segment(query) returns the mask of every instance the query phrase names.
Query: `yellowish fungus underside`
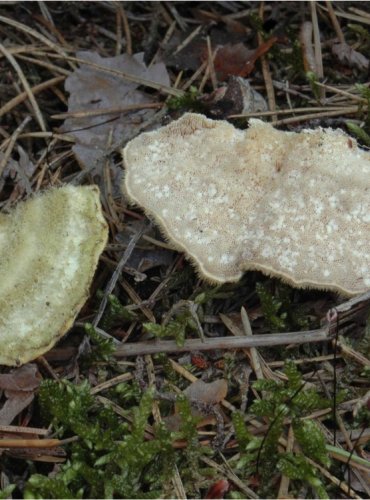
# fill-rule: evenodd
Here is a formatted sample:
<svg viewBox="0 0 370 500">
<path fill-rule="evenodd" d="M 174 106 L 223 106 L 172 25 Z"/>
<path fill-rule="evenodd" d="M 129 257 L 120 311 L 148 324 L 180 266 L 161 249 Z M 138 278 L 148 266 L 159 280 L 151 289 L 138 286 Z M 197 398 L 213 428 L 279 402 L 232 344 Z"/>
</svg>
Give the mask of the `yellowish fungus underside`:
<svg viewBox="0 0 370 500">
<path fill-rule="evenodd" d="M 370 289 L 370 153 L 357 148 L 356 141 L 340 130 L 324 129 L 310 129 L 297 133 L 279 131 L 263 121 L 253 119 L 247 131 L 238 130 L 225 121 L 213 121 L 201 115 L 189 113 L 167 126 L 152 132 L 142 134 L 127 144 L 123 152 L 126 170 L 123 189 L 130 201 L 143 207 L 158 223 L 175 247 L 189 255 L 202 276 L 212 282 L 238 281 L 246 270 L 259 270 L 269 275 L 281 278 L 293 286 L 334 290 L 346 295 L 354 295 Z"/>
<path fill-rule="evenodd" d="M 0 214 L 0 364 L 9 365 L 19 365 L 34 359 L 49 350 L 70 327 L 89 294 L 89 289 L 100 255 L 106 244 L 108 232 L 101 208 L 98 189 L 94 187 L 80 187 L 67 186 L 51 190 L 19 204 L 9 215 Z"/>
</svg>

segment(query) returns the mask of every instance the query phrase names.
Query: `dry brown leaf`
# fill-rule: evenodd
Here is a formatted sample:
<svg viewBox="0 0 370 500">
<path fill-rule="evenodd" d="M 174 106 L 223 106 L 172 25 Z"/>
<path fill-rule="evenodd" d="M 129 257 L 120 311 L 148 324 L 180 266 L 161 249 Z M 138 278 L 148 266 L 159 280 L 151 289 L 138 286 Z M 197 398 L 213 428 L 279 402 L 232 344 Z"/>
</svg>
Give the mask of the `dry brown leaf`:
<svg viewBox="0 0 370 500">
<path fill-rule="evenodd" d="M 100 110 L 110 108 L 122 108 L 129 105 L 149 103 L 154 102 L 152 96 L 136 89 L 139 85 L 133 82 L 128 82 L 116 75 L 105 72 L 88 65 L 82 65 L 66 79 L 65 88 L 70 94 L 68 101 L 68 112 Z M 123 113 L 75 118 L 66 118 L 61 130 L 75 137 L 76 143 L 73 150 L 79 162 L 85 167 L 90 167 L 94 162 L 98 166 L 108 147 L 108 139 L 111 132 L 113 143 L 121 142 L 124 137 L 139 123 L 150 116 L 154 112 L 151 110 L 141 110 L 128 113 Z M 169 86 L 171 82 L 164 63 L 156 63 L 148 68 L 143 61 L 143 53 L 139 53 L 132 56 L 127 54 L 109 58 L 104 58 L 94 52 L 85 51 L 76 53 L 78 58 L 110 69 L 122 72 L 161 84 Z"/>
<path fill-rule="evenodd" d="M 39 385 L 41 378 L 39 371 L 38 373 L 37 365 L 29 363 L 11 371 L 7 374 L 0 374 L 0 389 L 7 391 L 22 391 L 27 392 L 35 390 Z"/>
<path fill-rule="evenodd" d="M 275 35 L 254 50 L 247 49 L 247 48 L 243 43 L 233 44 L 227 44 L 217 50 L 214 61 L 214 66 L 220 80 L 224 80 L 232 75 L 237 76 L 246 77 L 253 71 L 256 61 L 270 49 L 278 40 L 278 39 Z"/>
<path fill-rule="evenodd" d="M 206 405 L 216 405 L 226 398 L 228 387 L 227 381 L 223 379 L 219 379 L 209 383 L 207 383 L 201 380 L 198 380 L 189 385 L 183 392 L 189 400 L 191 405 L 191 412 L 193 416 L 204 417 L 198 424 L 199 427 L 213 423 L 214 417 L 205 410 Z M 175 413 L 164 418 L 164 422 L 169 430 L 176 431 L 180 429 L 182 422 L 182 418 L 178 411 L 177 405 L 175 403 Z"/>
<path fill-rule="evenodd" d="M 228 385 L 225 379 L 219 379 L 209 383 L 207 383 L 201 380 L 198 380 L 194 382 L 183 391 L 190 401 L 200 402 L 204 404 L 216 404 L 222 401 L 226 397 L 228 389 Z"/>
<path fill-rule="evenodd" d="M 360 70 L 367 70 L 369 67 L 369 59 L 363 55 L 359 52 L 353 49 L 346 43 L 337 43 L 332 45 L 332 52 L 338 59 L 341 63 L 347 65 L 351 67 L 356 67 Z"/>
<path fill-rule="evenodd" d="M 31 403 L 34 397 L 35 390 L 38 388 L 41 380 L 41 376 L 38 370 L 37 365 L 33 364 L 27 364 L 17 369 L 13 370 L 9 373 L 0 375 L 0 388 L 5 390 L 5 395 L 7 398 L 0 411 L 0 425 L 10 425 L 16 416 Z"/>
<path fill-rule="evenodd" d="M 30 193 L 32 191 L 30 183 L 30 180 L 35 171 L 36 167 L 31 161 L 27 153 L 20 147 L 18 147 L 19 160 L 17 161 L 11 158 L 8 160 L 2 175 L 0 178 L 0 192 L 3 188 L 7 178 L 14 180 L 21 195 L 24 192 Z M 4 157 L 4 153 L 0 152 L 0 161 L 2 161 Z"/>
</svg>

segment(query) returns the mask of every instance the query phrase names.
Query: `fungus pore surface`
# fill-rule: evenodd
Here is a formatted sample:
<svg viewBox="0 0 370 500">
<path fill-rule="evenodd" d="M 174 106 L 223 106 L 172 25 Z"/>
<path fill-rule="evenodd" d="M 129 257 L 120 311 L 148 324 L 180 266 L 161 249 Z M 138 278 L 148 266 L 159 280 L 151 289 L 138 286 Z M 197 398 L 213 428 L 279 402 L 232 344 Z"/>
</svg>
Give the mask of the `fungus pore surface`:
<svg viewBox="0 0 370 500">
<path fill-rule="evenodd" d="M 237 130 L 228 122 L 211 120 L 201 115 L 189 113 L 167 126 L 152 132 L 142 134 L 127 144 L 123 152 L 126 169 L 123 190 L 130 201 L 143 207 L 158 223 L 175 248 L 187 252 L 202 276 L 212 282 L 238 281 L 245 270 L 259 270 L 269 275 L 281 278 L 294 286 L 327 289 L 353 296 L 370 288 L 370 153 L 358 148 L 356 141 L 340 130 L 324 129 L 308 129 L 298 133 L 278 131 L 265 122 L 253 119 L 247 131 Z"/>
<path fill-rule="evenodd" d="M 89 294 L 89 289 L 99 257 L 105 246 L 108 234 L 107 226 L 102 213 L 99 197 L 99 190 L 95 187 L 79 187 L 67 186 L 46 192 L 18 205 L 10 214 L 0 214 L 0 364 L 11 365 L 19 365 L 36 358 L 50 349 L 63 334 L 68 330 Z"/>
</svg>

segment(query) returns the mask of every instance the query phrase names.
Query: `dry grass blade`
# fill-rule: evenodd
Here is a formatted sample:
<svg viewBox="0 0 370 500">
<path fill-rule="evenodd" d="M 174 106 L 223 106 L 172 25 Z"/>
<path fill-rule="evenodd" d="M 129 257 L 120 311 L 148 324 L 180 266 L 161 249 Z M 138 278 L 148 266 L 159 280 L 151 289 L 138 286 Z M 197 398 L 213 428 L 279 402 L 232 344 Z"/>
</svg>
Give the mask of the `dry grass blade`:
<svg viewBox="0 0 370 500">
<path fill-rule="evenodd" d="M 1 117 L 10 112 L 13 108 L 17 106 L 23 102 L 29 97 L 29 93 L 26 91 L 19 94 L 15 97 L 9 101 L 0 108 L 0 117 Z M 30 89 L 31 94 L 35 95 L 49 88 L 57 85 L 65 80 L 65 76 L 59 76 L 43 82 L 31 88 Z M 46 132 L 46 130 L 43 131 Z"/>
<path fill-rule="evenodd" d="M 37 31 L 19 22 L 4 16 L 0 16 L 0 21 L 28 34 L 33 37 L 40 41 L 64 57 L 67 56 L 66 51 L 57 44 L 54 43 L 46 37 L 41 34 Z M 75 66 L 71 65 L 72 69 Z"/>
<path fill-rule="evenodd" d="M 26 93 L 35 113 L 36 118 L 42 131 L 47 131 L 46 126 L 41 112 L 33 93 L 27 80 L 21 68 L 15 59 L 4 46 L 0 42 L 0 50 L 8 60 L 18 75 L 21 81 Z"/>
</svg>

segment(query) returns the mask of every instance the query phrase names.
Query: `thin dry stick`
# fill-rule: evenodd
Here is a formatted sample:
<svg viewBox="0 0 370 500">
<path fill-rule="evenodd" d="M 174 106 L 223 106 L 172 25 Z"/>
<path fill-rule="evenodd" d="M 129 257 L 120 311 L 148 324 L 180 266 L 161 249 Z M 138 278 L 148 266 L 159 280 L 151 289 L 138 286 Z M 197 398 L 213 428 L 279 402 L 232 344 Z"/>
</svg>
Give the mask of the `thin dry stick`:
<svg viewBox="0 0 370 500">
<path fill-rule="evenodd" d="M 180 43 L 174 52 L 173 55 L 175 55 L 177 54 L 182 50 L 198 35 L 202 28 L 202 25 L 200 25 L 191 32 L 189 36 L 185 38 L 182 43 Z"/>
<path fill-rule="evenodd" d="M 272 111 L 251 112 L 251 113 L 229 115 L 227 118 L 229 119 L 234 118 L 242 118 L 257 117 L 272 116 L 273 114 L 282 115 L 298 113 L 316 112 L 329 111 L 335 110 L 342 111 L 345 113 L 348 108 L 353 109 L 353 107 L 345 106 L 319 106 L 315 107 L 297 108 L 287 109 L 283 109 Z"/>
<path fill-rule="evenodd" d="M 116 42 L 115 55 L 117 56 L 121 53 L 122 47 L 122 18 L 119 10 L 120 2 L 117 2 L 116 5 Z"/>
<path fill-rule="evenodd" d="M 252 368 L 253 368 L 256 375 L 257 379 L 264 379 L 264 377 L 260 362 L 258 350 L 254 347 L 250 347 L 250 352 L 252 364 Z M 243 327 L 244 332 L 247 337 L 253 337 L 253 333 L 247 313 L 243 306 L 241 309 L 241 316 Z"/>
<path fill-rule="evenodd" d="M 176 464 L 175 463 L 172 478 L 172 483 L 176 494 L 178 499 L 185 500 L 187 499 L 186 491 L 185 491 L 182 480 L 180 475 Z"/>
<path fill-rule="evenodd" d="M 50 448 L 55 447 L 60 445 L 60 439 L 0 439 L 0 448 Z"/>
<path fill-rule="evenodd" d="M 370 367 L 370 360 L 349 346 L 344 342 L 339 339 L 337 343 L 337 345 L 342 354 L 342 355 L 345 359 L 346 357 L 364 366 L 365 367 Z"/>
<path fill-rule="evenodd" d="M 366 12 L 361 9 L 353 7 L 349 7 L 349 10 L 354 13 L 364 17 L 370 19 L 370 13 Z"/>
<path fill-rule="evenodd" d="M 0 432 L 7 433 L 27 434 L 40 435 L 44 436 L 50 433 L 47 429 L 30 427 L 7 425 L 0 425 Z"/>
<path fill-rule="evenodd" d="M 9 52 L 13 55 L 18 55 L 24 53 L 34 53 L 32 52 L 39 53 L 40 51 L 40 47 L 39 45 L 31 44 L 25 44 L 21 46 L 11 47 L 8 48 Z M 0 55 L 0 59 L 1 59 L 5 56 Z"/>
<path fill-rule="evenodd" d="M 58 74 L 60 73 L 61 75 L 68 76 L 71 74 L 71 71 L 43 60 L 42 60 L 32 57 L 27 56 L 20 54 L 16 57 L 22 61 L 26 61 L 39 66 L 47 69 Z"/>
<path fill-rule="evenodd" d="M 310 71 L 316 73 L 316 63 L 315 56 L 312 44 L 312 35 L 313 27 L 311 21 L 307 21 L 302 24 L 299 36 L 302 48 L 303 54 L 303 58 L 304 68 L 306 72 Z"/>
<path fill-rule="evenodd" d="M 255 335 L 252 337 L 243 336 L 239 337 L 229 337 L 207 338 L 203 341 L 199 339 L 190 339 L 186 340 L 183 346 L 177 345 L 175 341 L 148 341 L 127 343 L 117 348 L 115 356 L 119 358 L 129 356 L 160 353 L 177 352 L 185 352 L 197 350 L 201 351 L 205 351 L 217 349 L 235 349 L 293 344 L 300 344 L 314 342 L 323 342 L 329 340 L 328 332 L 326 328 L 303 332 L 281 333 L 277 334 Z"/>
<path fill-rule="evenodd" d="M 350 488 L 349 487 L 345 482 L 340 480 L 334 476 L 328 471 L 323 467 L 316 463 L 306 456 L 306 460 L 317 469 L 328 479 L 334 484 L 340 488 L 345 494 L 350 496 L 353 498 L 362 500 L 361 499 L 361 497 L 357 495 L 355 491 Z"/>
<path fill-rule="evenodd" d="M 0 178 L 6 166 L 18 137 L 26 125 L 31 121 L 31 117 L 27 116 L 17 128 L 14 132 L 10 138 L 8 145 L 3 157 L 0 161 Z"/>
<path fill-rule="evenodd" d="M 145 357 L 146 369 L 148 380 L 149 389 L 155 389 L 156 387 L 155 369 L 153 361 L 150 355 L 146 355 Z M 162 417 L 161 415 L 158 401 L 155 398 L 152 403 L 152 413 L 154 420 L 156 424 L 160 424 L 162 421 Z"/>
<path fill-rule="evenodd" d="M 118 8 L 122 19 L 124 31 L 125 32 L 126 44 L 126 52 L 128 55 L 132 55 L 133 51 L 132 50 L 132 38 L 127 16 L 124 8 L 123 7 L 121 2 L 117 2 Z"/>
<path fill-rule="evenodd" d="M 344 44 L 345 43 L 345 39 L 338 20 L 332 5 L 332 1 L 330 0 L 326 0 L 325 3 L 327 7 L 329 15 L 330 18 L 337 36 L 340 42 Z"/>
<path fill-rule="evenodd" d="M 133 374 L 131 373 L 124 373 L 106 381 L 92 388 L 90 392 L 93 395 L 97 394 L 102 391 L 110 388 L 113 387 L 118 384 L 124 382 L 126 382 L 133 379 Z"/>
<path fill-rule="evenodd" d="M 38 32 L 27 26 L 10 18 L 4 16 L 0 16 L 0 22 L 7 24 L 16 28 L 24 32 L 37 39 L 52 49 L 63 57 L 67 57 L 67 53 L 59 46 L 61 45 L 56 44 Z M 69 65 L 75 70 L 75 66 L 72 64 Z"/>
<path fill-rule="evenodd" d="M 276 108 L 276 103 L 274 89 L 268 61 L 265 55 L 262 55 L 260 59 L 261 63 L 262 71 L 265 83 L 268 100 L 269 107 L 270 111 L 274 111 Z M 264 0 L 260 4 L 259 12 L 259 16 L 263 21 L 264 13 Z M 258 33 L 258 44 L 262 45 L 263 41 L 262 37 L 260 33 Z M 273 115 L 272 118 L 273 120 L 277 119 L 277 115 Z"/>
<path fill-rule="evenodd" d="M 198 90 L 201 94 L 203 92 L 204 88 L 209 77 L 210 69 L 209 65 L 209 61 L 207 59 L 207 62 L 204 74 L 198 88 Z"/>
<path fill-rule="evenodd" d="M 128 295 L 133 303 L 139 307 L 142 312 L 146 317 L 149 321 L 155 323 L 156 319 L 153 313 L 149 308 L 144 305 L 142 300 L 135 290 L 131 286 L 123 277 L 120 281 L 120 283 L 125 291 Z"/>
<path fill-rule="evenodd" d="M 119 77 L 130 82 L 132 82 L 167 93 L 176 97 L 180 97 L 184 95 L 183 91 L 179 89 L 173 89 L 172 87 L 149 80 L 124 72 L 105 67 L 77 57 L 65 56 L 64 59 L 71 61 L 76 62 L 82 65 L 86 65 L 95 68 L 100 71 L 118 76 Z"/>
<path fill-rule="evenodd" d="M 208 58 L 209 72 L 213 90 L 216 90 L 218 85 L 217 83 L 217 79 L 214 64 L 214 59 L 216 54 L 217 48 L 215 52 L 212 51 L 211 40 L 209 36 L 207 36 L 207 44 Z"/>
<path fill-rule="evenodd" d="M 193 83 L 207 67 L 207 61 L 203 61 L 203 62 L 201 65 L 194 73 L 184 84 L 181 88 L 185 91 L 189 88 L 190 88 Z"/>
<path fill-rule="evenodd" d="M 9 101 L 0 108 L 0 117 L 8 113 L 15 107 L 26 100 L 29 96 L 27 92 L 24 91 Z M 59 76 L 46 81 L 39 84 L 35 86 L 30 89 L 32 94 L 32 95 L 36 95 L 44 90 L 56 85 L 64 81 L 65 77 L 63 76 Z M 43 131 L 44 134 L 47 131 Z"/>
<path fill-rule="evenodd" d="M 324 83 L 319 82 L 315 82 L 315 85 L 322 87 L 335 93 L 338 94 L 345 96 L 351 99 L 365 104 L 367 103 L 366 99 L 357 95 L 351 93 L 342 89 L 328 85 Z"/>
<path fill-rule="evenodd" d="M 245 481 L 240 480 L 233 470 L 230 468 L 229 464 L 225 461 L 225 467 L 224 467 L 211 459 L 207 457 L 202 457 L 201 460 L 209 466 L 210 466 L 224 475 L 242 491 L 246 496 L 246 498 L 259 499 L 258 495 L 245 484 Z"/>
<path fill-rule="evenodd" d="M 105 289 L 103 298 L 100 304 L 99 309 L 95 318 L 93 322 L 93 326 L 96 327 L 101 319 L 105 310 L 108 300 L 109 295 L 112 293 L 121 273 L 124 266 L 130 257 L 137 243 L 147 228 L 147 225 L 143 224 L 140 230 L 134 235 L 130 241 L 113 274 Z"/>
<path fill-rule="evenodd" d="M 271 123 L 274 125 L 280 125 L 287 124 L 314 119 L 335 116 L 339 116 L 344 115 L 343 110 L 334 110 L 336 111 L 331 111 L 319 113 L 314 113 L 280 120 L 276 120 Z M 358 112 L 358 107 L 348 107 L 345 113 L 346 115 L 353 114 Z"/>
<path fill-rule="evenodd" d="M 289 488 L 290 480 L 288 476 L 282 475 L 281 478 L 279 489 L 277 497 L 279 499 L 284 499 L 289 498 Z M 292 425 L 289 426 L 289 427 L 287 439 L 286 452 L 289 453 L 293 451 L 294 443 L 294 435 Z"/>
<path fill-rule="evenodd" d="M 163 51 L 162 47 L 166 47 L 172 36 L 176 28 L 176 21 L 173 21 L 168 28 L 163 38 L 162 42 L 159 43 L 159 47 L 153 56 L 151 61 L 149 65 L 150 67 L 157 59 L 158 61 L 158 57 L 162 52 Z"/>
<path fill-rule="evenodd" d="M 11 64 L 18 75 L 25 90 L 28 98 L 31 104 L 35 114 L 40 127 L 44 132 L 47 130 L 39 107 L 26 78 L 21 68 L 18 63 L 15 59 L 12 54 L 10 54 L 8 50 L 0 43 L 0 50 L 8 60 L 10 64 Z"/>
<path fill-rule="evenodd" d="M 316 2 L 310 2 L 311 10 L 311 15 L 313 27 L 314 40 L 315 60 L 316 65 L 317 75 L 320 79 L 323 79 L 324 75 L 321 46 L 320 33 L 318 22 L 316 7 Z M 324 98 L 325 94 L 323 90 L 321 97 Z"/>
<path fill-rule="evenodd" d="M 370 18 L 355 15 L 344 12 L 341 12 L 336 10 L 335 13 L 337 17 L 340 17 L 365 24 L 370 25 Z M 319 8 L 327 12 L 329 10 L 326 8 L 322 5 L 318 5 Z"/>
<path fill-rule="evenodd" d="M 139 103 L 121 107 L 117 107 L 105 108 L 93 110 L 79 110 L 75 111 L 56 114 L 51 116 L 52 119 L 81 118 L 90 117 L 105 115 L 123 113 L 129 112 L 134 110 L 145 109 L 155 109 L 163 107 L 165 105 L 162 103 L 145 103 L 141 104 Z"/>
</svg>

